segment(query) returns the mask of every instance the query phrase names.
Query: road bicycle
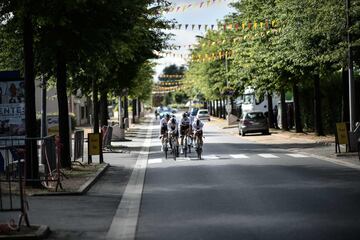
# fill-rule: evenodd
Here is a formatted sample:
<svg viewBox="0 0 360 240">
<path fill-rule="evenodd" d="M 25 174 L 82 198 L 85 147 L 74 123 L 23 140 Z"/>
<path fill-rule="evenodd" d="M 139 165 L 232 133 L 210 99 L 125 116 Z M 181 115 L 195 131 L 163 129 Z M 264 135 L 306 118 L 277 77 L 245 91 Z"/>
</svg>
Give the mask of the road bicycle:
<svg viewBox="0 0 360 240">
<path fill-rule="evenodd" d="M 191 131 L 189 130 L 187 135 L 186 136 L 186 140 L 189 152 L 190 154 L 191 152 L 192 142 L 193 140 L 191 135 Z"/>
<path fill-rule="evenodd" d="M 187 129 L 183 140 L 183 145 L 182 145 L 184 156 L 187 157 L 187 154 L 190 153 L 191 153 L 191 148 L 192 142 L 190 134 L 190 129 Z"/>
<path fill-rule="evenodd" d="M 166 131 L 162 136 L 162 149 L 165 155 L 165 159 L 167 159 L 168 147 L 168 137 Z"/>
<path fill-rule="evenodd" d="M 177 145 L 177 140 L 176 131 L 171 131 L 169 134 L 170 138 L 170 142 L 172 151 L 171 151 L 173 155 L 173 159 L 176 160 L 176 156 L 178 155 L 177 148 L 178 150 Z"/>
<path fill-rule="evenodd" d="M 195 145 L 195 150 L 197 154 L 198 159 L 201 160 L 202 152 L 203 143 L 202 140 L 202 130 L 197 130 L 195 133 L 195 141 L 196 147 Z"/>
</svg>

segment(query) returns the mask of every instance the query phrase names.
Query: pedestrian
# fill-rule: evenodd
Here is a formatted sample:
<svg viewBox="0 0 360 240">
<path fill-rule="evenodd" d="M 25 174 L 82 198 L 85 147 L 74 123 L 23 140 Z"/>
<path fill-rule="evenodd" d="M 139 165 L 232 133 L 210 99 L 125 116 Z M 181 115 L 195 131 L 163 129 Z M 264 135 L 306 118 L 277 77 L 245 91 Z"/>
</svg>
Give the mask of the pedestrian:
<svg viewBox="0 0 360 240">
<path fill-rule="evenodd" d="M 277 121 L 278 115 L 278 110 L 277 105 L 275 105 L 273 111 L 273 116 L 274 128 L 279 128 L 278 125 L 278 119 Z"/>
</svg>

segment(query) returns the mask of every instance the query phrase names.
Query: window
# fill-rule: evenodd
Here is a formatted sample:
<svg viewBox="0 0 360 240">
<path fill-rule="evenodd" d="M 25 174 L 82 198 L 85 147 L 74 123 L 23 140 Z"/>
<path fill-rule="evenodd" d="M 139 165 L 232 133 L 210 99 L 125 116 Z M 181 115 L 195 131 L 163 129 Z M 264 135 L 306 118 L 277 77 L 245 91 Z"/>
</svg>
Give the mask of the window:
<svg viewBox="0 0 360 240">
<path fill-rule="evenodd" d="M 254 112 L 252 113 L 247 113 L 246 118 L 246 120 L 258 120 L 265 119 L 265 117 L 263 113 L 261 112 Z"/>
<path fill-rule="evenodd" d="M 246 94 L 245 96 L 244 94 L 244 98 L 243 103 L 246 104 L 253 104 L 254 102 L 254 95 L 252 94 Z"/>
</svg>

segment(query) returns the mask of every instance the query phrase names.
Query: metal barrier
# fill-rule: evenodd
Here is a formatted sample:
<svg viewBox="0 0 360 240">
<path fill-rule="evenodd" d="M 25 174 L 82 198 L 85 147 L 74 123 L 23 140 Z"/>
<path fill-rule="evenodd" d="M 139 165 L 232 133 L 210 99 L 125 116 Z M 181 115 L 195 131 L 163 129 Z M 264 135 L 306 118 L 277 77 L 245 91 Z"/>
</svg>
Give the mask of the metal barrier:
<svg viewBox="0 0 360 240">
<path fill-rule="evenodd" d="M 112 151 L 111 141 L 112 137 L 113 127 L 111 126 L 103 126 L 102 130 L 103 134 L 102 145 L 103 149 L 106 150 Z"/>
<path fill-rule="evenodd" d="M 0 224 L 0 232 L 4 232 L 19 229 L 23 221 L 29 227 L 30 225 L 27 213 L 28 209 L 28 206 L 24 191 L 24 178 L 25 170 L 24 149 L 25 139 L 21 139 L 0 139 L 0 208 L 0 212 L 20 212 L 20 216 L 17 225 L 13 219 L 9 219 L 9 224 Z"/>
<path fill-rule="evenodd" d="M 62 175 L 60 171 L 60 166 L 59 155 L 60 145 L 56 144 L 56 140 L 55 136 L 50 136 L 43 138 L 0 138 L 0 212 L 20 212 L 20 217 L 17 226 L 14 220 L 11 220 L 11 224 L 0 224 L 0 232 L 5 230 L 1 229 L 6 225 L 10 230 L 19 229 L 24 220 L 27 226 L 30 225 L 27 212 L 28 210 L 28 206 L 25 193 L 25 183 L 34 183 L 40 186 L 40 184 L 47 188 L 55 189 L 56 192 L 60 186 L 62 190 L 61 179 L 62 181 Z M 33 159 L 26 159 L 25 151 L 32 151 L 31 147 L 35 147 L 37 156 L 40 158 L 40 153 L 43 154 L 43 159 L 44 169 L 42 172 L 39 166 L 30 170 L 25 167 L 30 166 L 36 166 L 33 161 Z M 25 175 L 27 171 L 31 173 L 38 172 L 39 179 L 31 179 Z M 37 176 L 31 174 L 27 176 Z"/>
<path fill-rule="evenodd" d="M 82 163 L 84 160 L 84 130 L 76 130 L 74 133 L 74 161 L 76 161 L 81 158 Z"/>
</svg>

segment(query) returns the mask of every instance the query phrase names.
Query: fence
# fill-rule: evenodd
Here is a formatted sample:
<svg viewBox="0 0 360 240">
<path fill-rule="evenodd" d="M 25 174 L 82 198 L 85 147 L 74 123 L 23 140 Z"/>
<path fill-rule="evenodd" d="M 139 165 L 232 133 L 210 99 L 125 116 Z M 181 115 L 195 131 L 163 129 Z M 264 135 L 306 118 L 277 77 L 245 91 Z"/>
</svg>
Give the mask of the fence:
<svg viewBox="0 0 360 240">
<path fill-rule="evenodd" d="M 103 136 L 102 141 L 102 146 L 104 150 L 107 150 L 112 151 L 111 141 L 112 137 L 113 127 L 111 126 L 103 126 L 102 131 Z"/>
<path fill-rule="evenodd" d="M 26 226 L 30 226 L 27 213 L 28 206 L 24 189 L 25 189 L 24 184 L 40 185 L 41 183 L 44 187 L 53 188 L 57 191 L 59 186 L 62 189 L 61 182 L 60 163 L 58 158 L 60 149 L 60 146 L 56 144 L 55 136 L 50 136 L 43 138 L 0 138 L 0 212 L 20 212 L 20 216 L 18 221 L 18 225 L 12 224 L 14 229 L 18 229 L 25 220 Z M 41 172 L 39 167 L 32 167 L 40 165 L 31 156 L 28 160 L 26 157 L 26 151 L 30 151 L 31 155 L 43 160 L 42 161 L 44 168 Z"/>
<path fill-rule="evenodd" d="M 84 157 L 84 131 L 82 130 L 78 130 L 74 132 L 74 161 L 76 161 L 80 158 L 83 163 Z"/>
</svg>

